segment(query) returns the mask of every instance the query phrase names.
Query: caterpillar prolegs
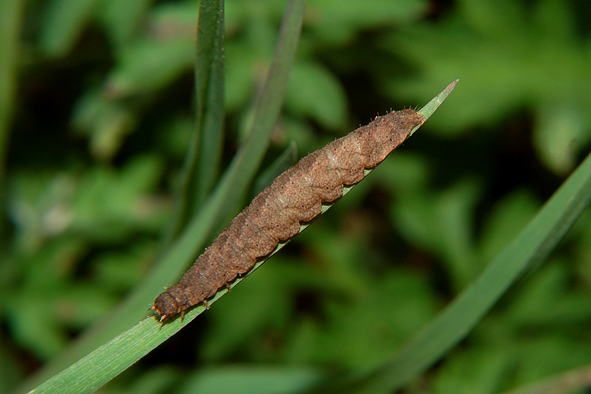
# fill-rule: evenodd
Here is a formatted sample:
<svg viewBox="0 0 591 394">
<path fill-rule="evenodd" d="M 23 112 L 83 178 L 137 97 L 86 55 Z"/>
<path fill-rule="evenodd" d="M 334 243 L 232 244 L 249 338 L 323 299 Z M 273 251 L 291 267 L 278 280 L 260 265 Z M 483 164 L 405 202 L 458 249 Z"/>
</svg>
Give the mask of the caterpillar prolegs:
<svg viewBox="0 0 591 394">
<path fill-rule="evenodd" d="M 301 159 L 298 163 L 281 174 L 246 207 L 199 257 L 191 268 L 184 274 L 179 283 L 169 288 L 157 297 L 152 308 L 160 317 L 160 321 L 187 311 L 191 307 L 208 300 L 219 290 L 253 268 L 256 262 L 271 253 L 279 244 L 297 235 L 300 230 L 300 224 L 312 221 L 321 213 L 323 203 L 332 203 L 343 195 L 343 187 L 356 184 L 365 177 L 364 170 L 373 168 L 381 162 L 409 136 L 414 127 L 422 124 L 426 119 L 411 108 L 386 114 Z"/>
</svg>

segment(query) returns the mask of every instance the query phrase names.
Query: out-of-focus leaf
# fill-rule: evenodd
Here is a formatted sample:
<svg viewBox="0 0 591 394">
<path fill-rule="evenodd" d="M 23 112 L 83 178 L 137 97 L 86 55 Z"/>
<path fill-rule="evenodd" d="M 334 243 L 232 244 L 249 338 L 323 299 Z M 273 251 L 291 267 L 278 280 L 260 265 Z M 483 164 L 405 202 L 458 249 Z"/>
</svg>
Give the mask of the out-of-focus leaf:
<svg viewBox="0 0 591 394">
<path fill-rule="evenodd" d="M 11 350 L 6 347 L 6 343 L 2 342 L 0 345 L 0 392 L 3 393 L 8 393 L 18 382 L 22 377 L 23 373 L 19 370 L 18 366 L 17 361 L 10 351 Z"/>
<path fill-rule="evenodd" d="M 154 157 L 139 157 L 128 165 L 126 169 L 118 175 L 106 168 L 98 168 L 80 181 L 79 192 L 72 201 L 72 229 L 90 234 L 99 239 L 120 239 L 133 230 L 141 223 L 146 228 L 154 228 L 162 225 L 158 212 L 165 207 L 150 204 L 150 197 L 147 192 L 157 180 L 161 169 L 161 163 Z M 105 199 L 106 194 L 109 198 Z"/>
<path fill-rule="evenodd" d="M 68 327 L 72 329 L 84 326 L 102 316 L 115 304 L 115 297 L 99 289 L 83 285 L 67 285 L 63 284 L 58 287 L 42 291 L 29 288 L 18 294 L 14 294 L 9 300 L 7 310 L 10 315 L 9 321 L 16 338 L 25 348 L 29 349 L 42 359 L 47 359 L 61 351 L 67 343 L 69 334 L 64 327 Z"/>
<path fill-rule="evenodd" d="M 401 233 L 412 242 L 432 251 L 443 260 L 453 279 L 456 289 L 461 289 L 472 280 L 481 267 L 473 265 L 474 249 L 472 234 L 473 230 L 471 220 L 477 198 L 480 193 L 478 184 L 467 180 L 435 196 L 426 193 L 402 195 L 400 199 L 396 204 L 392 204 L 393 214 L 393 221 L 398 227 Z"/>
<path fill-rule="evenodd" d="M 281 394 L 296 393 L 311 386 L 321 378 L 322 374 L 311 369 L 288 368 L 247 368 L 236 367 L 232 368 L 207 369 L 198 373 L 186 383 L 180 393 L 185 394 L 198 392 L 204 394 L 216 394 L 222 392 L 230 392 L 246 394 Z"/>
<path fill-rule="evenodd" d="M 194 57 L 194 39 L 179 37 L 166 40 L 140 40 L 121 48 L 119 62 L 108 77 L 105 87 L 106 93 L 110 98 L 122 98 L 132 95 L 149 93 L 167 86 L 182 73 L 188 71 L 193 63 Z"/>
<path fill-rule="evenodd" d="M 124 1 L 114 0 L 103 0 L 101 12 L 102 21 L 112 41 L 117 45 L 121 45 L 130 39 L 137 29 L 141 26 L 142 19 L 154 0 L 128 0 Z"/>
<path fill-rule="evenodd" d="M 118 100 L 112 100 L 107 97 L 102 90 L 90 88 L 85 95 L 82 95 L 79 99 L 71 119 L 72 125 L 77 133 L 89 135 L 90 143 L 90 150 L 94 157 L 102 161 L 109 161 L 117 153 L 124 141 L 124 137 L 135 129 L 138 114 L 133 111 L 128 105 Z"/>
<path fill-rule="evenodd" d="M 293 285 L 299 281 L 293 278 L 295 271 L 310 273 L 309 270 L 283 264 L 274 264 L 258 272 L 241 285 L 231 292 L 236 293 L 236 297 L 225 297 L 222 304 L 210 310 L 213 323 L 207 331 L 207 337 L 211 339 L 203 343 L 200 353 L 204 359 L 212 362 L 224 359 L 240 348 L 249 347 L 249 348 L 264 347 L 264 338 L 259 337 L 261 330 L 266 329 L 277 329 L 286 325 L 293 308 L 290 301 L 295 290 Z M 267 297 L 272 293 L 274 297 Z M 265 352 L 261 348 L 260 353 Z"/>
<path fill-rule="evenodd" d="M 538 123 L 536 132 L 533 136 L 533 142 L 542 161 L 549 169 L 558 174 L 565 174 L 575 165 L 579 151 L 588 145 L 591 138 L 589 130 L 591 120 L 588 112 L 577 103 L 569 104 L 564 102 L 546 106 L 538 110 Z"/>
<path fill-rule="evenodd" d="M 133 384 L 129 386 L 129 392 L 133 393 L 154 394 L 159 394 L 171 392 L 171 388 L 179 386 L 179 382 L 185 377 L 180 369 L 167 366 L 158 366 L 153 368 L 147 373 L 141 375 Z M 105 391 L 109 391 L 108 385 Z"/>
<path fill-rule="evenodd" d="M 420 194 L 428 192 L 427 187 L 430 176 L 428 164 L 420 157 L 407 151 L 401 151 L 391 157 L 380 165 L 382 170 L 374 176 L 379 179 L 381 185 L 388 187 L 393 193 L 398 192 L 402 195 L 411 193 Z"/>
<path fill-rule="evenodd" d="M 591 83 L 591 73 L 587 67 L 591 60 L 591 52 L 586 49 L 588 44 L 571 29 L 576 23 L 569 7 L 571 3 L 552 0 L 534 2 L 530 7 L 523 3 L 508 0 L 494 1 L 481 1 L 467 0 L 457 3 L 458 10 L 437 23 L 424 21 L 392 34 L 384 44 L 385 49 L 411 62 L 420 72 L 415 75 L 401 77 L 393 74 L 383 86 L 385 94 L 408 101 L 420 101 L 429 96 L 430 86 L 460 76 L 466 87 L 449 102 L 450 108 L 428 124 L 430 129 L 443 135 L 454 136 L 478 125 L 490 126 L 513 114 L 518 108 L 529 108 L 536 115 L 534 137 L 539 154 L 549 168 L 560 174 L 571 170 L 581 150 L 589 140 L 589 133 L 581 134 L 591 128 L 591 117 L 587 109 L 591 107 L 591 92 L 587 88 Z"/>
<path fill-rule="evenodd" d="M 286 105 L 299 116 L 306 115 L 311 117 L 325 127 L 331 129 L 337 128 L 344 123 L 346 111 L 346 99 L 344 90 L 334 76 L 319 64 L 310 62 L 299 62 L 294 65 L 286 97 Z"/>
<path fill-rule="evenodd" d="M 380 26 L 407 23 L 420 17 L 427 8 L 427 3 L 422 0 L 403 0 L 399 1 L 381 0 L 372 1 L 371 6 L 367 4 L 353 0 L 311 0 L 309 6 L 310 12 L 313 16 L 310 23 L 321 38 L 332 44 L 344 44 L 352 39 L 358 29 L 370 29 Z"/>
<path fill-rule="evenodd" d="M 154 251 L 153 245 L 143 242 L 139 242 L 129 251 L 117 253 L 106 253 L 99 256 L 93 261 L 93 270 L 96 276 L 96 281 L 104 288 L 122 291 L 126 291 L 141 281 L 141 279 L 146 273 L 153 258 Z"/>
<path fill-rule="evenodd" d="M 42 29 L 40 36 L 39 46 L 47 55 L 57 57 L 65 55 L 77 41 L 84 28 L 91 18 L 93 12 L 99 4 L 99 0 L 54 0 L 49 3 L 49 7 L 45 16 L 45 23 Z"/>
</svg>

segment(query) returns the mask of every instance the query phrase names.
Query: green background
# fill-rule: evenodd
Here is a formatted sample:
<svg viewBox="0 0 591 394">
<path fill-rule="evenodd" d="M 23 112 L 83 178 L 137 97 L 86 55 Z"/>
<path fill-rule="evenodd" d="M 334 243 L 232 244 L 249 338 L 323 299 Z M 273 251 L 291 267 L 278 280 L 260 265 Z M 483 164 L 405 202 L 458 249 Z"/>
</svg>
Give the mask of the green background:
<svg viewBox="0 0 591 394">
<path fill-rule="evenodd" d="M 197 320 L 101 390 L 105 392 L 292 392 L 307 386 L 324 374 L 369 369 L 382 363 L 474 279 L 494 256 L 517 234 L 590 149 L 591 130 L 591 8 L 586 1 L 520 1 L 310 0 L 284 106 L 263 165 L 266 169 L 294 140 L 299 158 L 391 109 L 422 106 L 457 77 L 461 80 L 439 111 L 408 141 L 330 211 Z M 0 227 L 0 392 L 8 392 L 113 310 L 148 272 L 162 252 L 174 208 L 174 198 L 194 123 L 193 68 L 198 1 L 97 0 L 5 1 L 0 2 L 1 45 L 5 60 L 0 71 L 3 215 Z M 587 213 L 546 263 L 511 289 L 467 338 L 428 373 L 406 388 L 407 392 L 488 393 L 504 391 L 591 362 L 591 247 L 591 220 Z M 226 57 L 224 165 L 228 163 L 243 137 L 252 114 L 251 106 L 271 60 L 285 1 L 227 0 L 225 13 Z M 247 197 L 232 210 L 237 213 L 269 180 L 263 171 Z"/>
</svg>

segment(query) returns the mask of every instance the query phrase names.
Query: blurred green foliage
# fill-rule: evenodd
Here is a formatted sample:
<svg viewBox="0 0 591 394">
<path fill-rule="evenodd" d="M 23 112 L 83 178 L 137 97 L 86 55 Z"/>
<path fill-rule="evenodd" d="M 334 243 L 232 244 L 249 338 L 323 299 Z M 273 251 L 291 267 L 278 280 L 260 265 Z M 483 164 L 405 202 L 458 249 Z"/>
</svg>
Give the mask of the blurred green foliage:
<svg viewBox="0 0 591 394">
<path fill-rule="evenodd" d="M 244 392 L 294 392 L 310 385 L 323 373 L 363 369 L 378 365 L 479 274 L 485 265 L 523 227 L 589 148 L 591 137 L 590 9 L 584 0 L 460 0 L 453 2 L 413 0 L 374 0 L 371 5 L 355 0 L 309 0 L 297 59 L 265 167 L 294 141 L 302 156 L 389 109 L 423 105 L 453 79 L 461 78 L 461 84 L 424 128 L 307 231 L 188 328 L 104 389 L 113 392 L 236 392 L 236 381 Z M 17 382 L 63 350 L 83 330 L 109 313 L 137 284 L 161 252 L 162 235 L 173 213 L 173 197 L 193 126 L 192 80 L 198 1 L 49 0 L 21 2 L 22 14 L 15 12 L 18 44 L 11 46 L 9 35 L 0 36 L 0 47 L 16 50 L 17 67 L 3 69 L 0 76 L 16 84 L 15 93 L 0 105 L 12 108 L 11 116 L 0 119 L 0 130 L 11 143 L 4 151 L 3 216 L 0 262 L 0 392 L 8 392 Z M 548 263 L 513 289 L 464 342 L 408 391 L 447 393 L 498 392 L 591 362 L 591 340 L 588 327 L 591 316 L 591 219 L 587 213 Z M 271 59 L 284 1 L 226 0 L 226 149 L 224 160 L 227 164 L 251 117 L 251 105 Z"/>
</svg>

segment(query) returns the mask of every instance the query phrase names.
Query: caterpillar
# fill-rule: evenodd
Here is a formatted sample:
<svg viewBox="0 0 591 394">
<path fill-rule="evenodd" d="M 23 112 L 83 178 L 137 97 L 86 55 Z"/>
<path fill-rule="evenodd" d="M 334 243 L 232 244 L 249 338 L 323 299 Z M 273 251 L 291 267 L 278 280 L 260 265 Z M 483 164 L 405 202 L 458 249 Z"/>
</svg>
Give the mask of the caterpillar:
<svg viewBox="0 0 591 394">
<path fill-rule="evenodd" d="M 372 169 L 381 162 L 408 137 L 416 126 L 421 126 L 426 119 L 411 108 L 398 111 L 393 111 L 351 132 L 347 135 L 304 157 L 296 164 L 281 174 L 246 207 L 197 259 L 193 266 L 185 273 L 178 284 L 168 288 L 156 298 L 152 308 L 159 317 L 161 322 L 180 313 L 184 314 L 193 306 L 204 303 L 222 288 L 253 268 L 257 261 L 266 257 L 281 243 L 297 235 L 300 230 L 300 224 L 310 222 L 321 214 L 322 205 L 333 202 L 343 195 L 343 187 L 356 184 L 364 178 L 366 169 Z"/>
</svg>

